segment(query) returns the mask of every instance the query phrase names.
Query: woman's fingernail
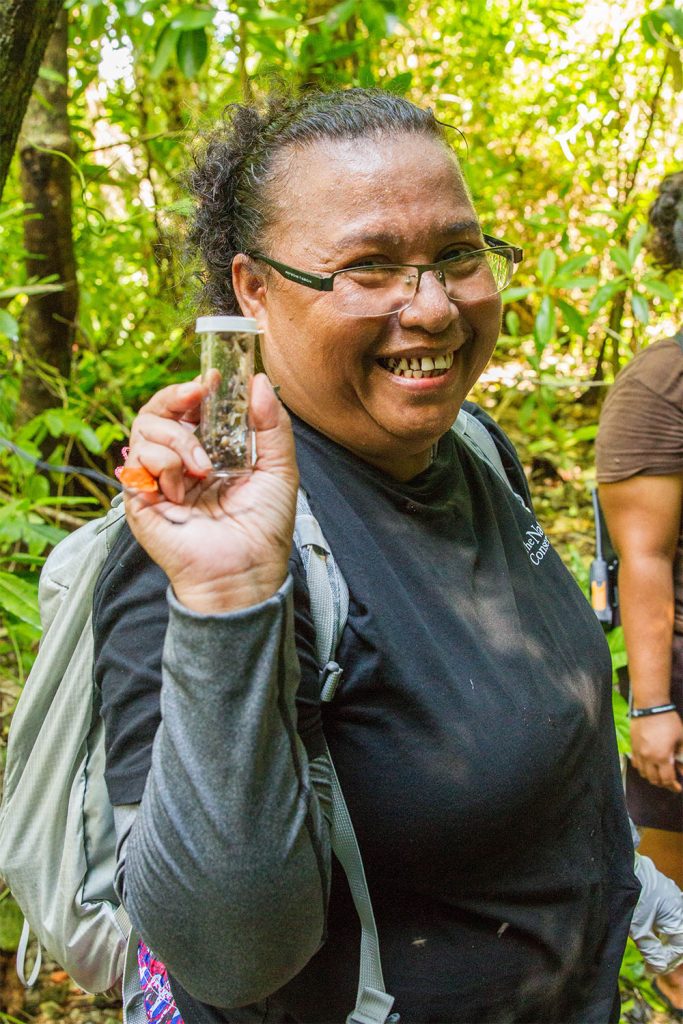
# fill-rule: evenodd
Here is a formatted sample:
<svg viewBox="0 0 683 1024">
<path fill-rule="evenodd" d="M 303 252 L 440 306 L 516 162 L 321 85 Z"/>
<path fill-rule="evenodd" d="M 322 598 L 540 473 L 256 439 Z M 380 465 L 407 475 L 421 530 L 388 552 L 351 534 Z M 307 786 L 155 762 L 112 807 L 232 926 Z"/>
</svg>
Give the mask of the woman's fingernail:
<svg viewBox="0 0 683 1024">
<path fill-rule="evenodd" d="M 196 446 L 192 453 L 193 460 L 198 469 L 202 471 L 210 469 L 212 466 L 211 460 L 203 448 Z"/>
</svg>

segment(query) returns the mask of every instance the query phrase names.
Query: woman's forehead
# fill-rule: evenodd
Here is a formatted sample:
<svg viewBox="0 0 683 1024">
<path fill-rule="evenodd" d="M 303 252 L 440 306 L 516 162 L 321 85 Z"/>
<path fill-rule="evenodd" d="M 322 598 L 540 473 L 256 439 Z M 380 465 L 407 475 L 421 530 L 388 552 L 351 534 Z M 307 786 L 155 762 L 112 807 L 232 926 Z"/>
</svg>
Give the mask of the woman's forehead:
<svg viewBox="0 0 683 1024">
<path fill-rule="evenodd" d="M 455 156 L 440 140 L 423 135 L 405 134 L 318 142 L 290 154 L 278 191 L 278 228 L 286 233 L 316 229 L 316 234 L 332 235 L 340 246 L 353 240 L 399 242 L 408 231 L 423 228 L 445 234 L 478 230 L 477 219 Z"/>
</svg>

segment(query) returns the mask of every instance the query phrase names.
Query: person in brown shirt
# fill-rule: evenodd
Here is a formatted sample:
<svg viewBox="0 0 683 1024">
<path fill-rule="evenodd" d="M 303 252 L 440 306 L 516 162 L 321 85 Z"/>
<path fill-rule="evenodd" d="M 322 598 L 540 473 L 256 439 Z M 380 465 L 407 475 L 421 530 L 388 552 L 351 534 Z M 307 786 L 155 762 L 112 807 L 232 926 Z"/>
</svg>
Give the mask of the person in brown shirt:
<svg viewBox="0 0 683 1024">
<path fill-rule="evenodd" d="M 618 376 L 602 409 L 596 452 L 600 499 L 610 534 L 619 557 L 620 608 L 627 650 L 631 701 L 631 758 L 627 768 L 626 792 L 629 812 L 641 831 L 640 851 L 650 856 L 661 871 L 683 885 L 683 330 L 674 337 L 662 340 L 639 352 Z M 665 178 L 650 212 L 651 246 L 659 262 L 670 272 L 683 268 L 683 171 Z M 659 978 L 657 986 L 673 1010 L 683 1011 L 683 966 Z"/>
</svg>

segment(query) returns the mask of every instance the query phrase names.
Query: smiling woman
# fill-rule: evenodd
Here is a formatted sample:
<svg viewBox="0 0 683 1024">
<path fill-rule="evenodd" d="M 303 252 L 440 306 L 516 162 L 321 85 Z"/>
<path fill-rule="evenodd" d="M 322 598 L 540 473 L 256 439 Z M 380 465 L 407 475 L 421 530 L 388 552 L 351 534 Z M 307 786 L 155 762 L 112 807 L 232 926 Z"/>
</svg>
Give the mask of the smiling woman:
<svg viewBox="0 0 683 1024">
<path fill-rule="evenodd" d="M 205 264 L 205 312 L 256 317 L 262 329 L 263 374 L 253 380 L 250 411 L 259 453 L 254 472 L 229 486 L 211 481 L 207 458 L 187 424 L 197 422 L 201 385 L 168 388 L 153 397 L 133 424 L 129 462 L 157 478 L 158 495 L 127 494 L 127 523 L 96 587 L 94 631 L 107 741 L 107 778 L 119 835 L 118 889 L 140 938 L 140 963 L 160 965 L 178 1017 L 200 1024 L 257 1020 L 339 1024 L 355 1001 L 358 925 L 345 878 L 330 853 L 328 748 L 350 807 L 377 919 L 385 976 L 402 1024 L 543 1021 L 605 1024 L 618 1019 L 617 974 L 636 890 L 612 724 L 610 659 L 596 619 L 535 521 L 522 469 L 508 440 L 485 414 L 466 403 L 500 461 L 501 475 L 450 427 L 493 350 L 500 329 L 501 294 L 522 254 L 515 244 L 484 234 L 457 162 L 432 114 L 388 93 L 351 90 L 235 107 L 209 140 L 191 175 L 197 210 L 192 237 Z M 333 702 L 320 703 L 321 670 L 306 573 L 292 539 L 299 480 L 328 544 L 349 588 L 348 619 L 334 655 L 345 672 Z M 163 513 L 186 505 L 182 526 Z M 388 1010 L 348 1020 L 386 1021 Z"/>
</svg>

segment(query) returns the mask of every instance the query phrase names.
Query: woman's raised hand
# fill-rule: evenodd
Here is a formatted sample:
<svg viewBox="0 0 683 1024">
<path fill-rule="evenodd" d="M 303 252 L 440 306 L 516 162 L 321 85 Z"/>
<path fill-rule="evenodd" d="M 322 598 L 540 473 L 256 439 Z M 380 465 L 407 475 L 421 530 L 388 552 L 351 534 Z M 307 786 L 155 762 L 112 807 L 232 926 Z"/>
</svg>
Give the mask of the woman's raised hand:
<svg viewBox="0 0 683 1024">
<path fill-rule="evenodd" d="M 289 418 L 264 374 L 258 374 L 251 383 L 250 420 L 256 435 L 257 463 L 253 473 L 229 481 L 211 476 L 211 463 L 191 428 L 198 420 L 202 389 L 200 382 L 170 386 L 157 393 L 141 410 L 133 425 L 127 466 L 146 468 L 158 481 L 158 493 L 126 492 L 126 518 L 137 540 L 166 573 L 180 602 L 190 609 L 209 614 L 244 608 L 271 597 L 285 580 L 292 540 L 298 482 L 294 442 Z"/>
</svg>

